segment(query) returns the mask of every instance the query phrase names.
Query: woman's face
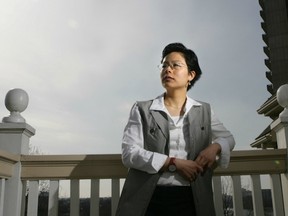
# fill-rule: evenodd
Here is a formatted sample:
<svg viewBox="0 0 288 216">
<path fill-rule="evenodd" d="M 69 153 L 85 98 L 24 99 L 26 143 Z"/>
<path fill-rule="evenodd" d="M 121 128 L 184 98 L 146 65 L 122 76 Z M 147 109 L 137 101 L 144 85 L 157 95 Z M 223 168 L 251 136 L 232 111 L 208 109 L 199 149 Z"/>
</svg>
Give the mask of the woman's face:
<svg viewBox="0 0 288 216">
<path fill-rule="evenodd" d="M 161 65 L 161 81 L 164 88 L 168 90 L 168 89 L 172 90 L 173 89 L 183 89 L 187 90 L 188 83 L 195 77 L 195 72 L 193 71 L 189 72 L 189 70 L 184 57 L 182 53 L 178 52 L 172 52 L 165 57 Z"/>
</svg>

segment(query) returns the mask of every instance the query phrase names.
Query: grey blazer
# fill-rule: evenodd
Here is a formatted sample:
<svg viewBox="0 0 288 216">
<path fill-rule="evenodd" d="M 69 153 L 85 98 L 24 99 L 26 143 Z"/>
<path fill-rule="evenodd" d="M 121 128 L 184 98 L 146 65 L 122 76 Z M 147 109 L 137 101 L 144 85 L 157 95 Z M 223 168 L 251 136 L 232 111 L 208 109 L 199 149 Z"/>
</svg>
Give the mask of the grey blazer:
<svg viewBox="0 0 288 216">
<path fill-rule="evenodd" d="M 130 168 L 127 175 L 123 188 L 116 213 L 116 216 L 144 216 L 161 173 L 151 174 L 138 170 Z M 144 148 L 150 151 L 157 152 L 164 154 L 169 155 L 169 121 L 166 113 L 149 109 L 152 103 L 152 99 L 151 101 L 138 102 L 143 128 L 144 142 Z M 189 137 L 185 137 L 187 145 L 191 145 L 192 151 L 188 153 L 188 159 L 193 160 L 196 158 L 199 153 L 211 143 L 211 112 L 210 105 L 201 101 L 201 106 L 193 106 L 188 113 L 189 129 Z M 197 216 L 215 216 L 212 186 L 212 180 L 213 170 L 208 170 L 202 175 L 197 177 L 196 181 L 191 183 L 191 188 L 193 193 Z"/>
</svg>

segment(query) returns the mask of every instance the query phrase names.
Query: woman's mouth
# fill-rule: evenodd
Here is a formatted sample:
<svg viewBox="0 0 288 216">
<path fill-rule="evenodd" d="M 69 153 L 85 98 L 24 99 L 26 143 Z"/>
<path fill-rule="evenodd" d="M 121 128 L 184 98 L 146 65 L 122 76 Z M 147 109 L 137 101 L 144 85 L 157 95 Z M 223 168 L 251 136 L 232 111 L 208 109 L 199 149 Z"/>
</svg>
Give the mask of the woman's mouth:
<svg viewBox="0 0 288 216">
<path fill-rule="evenodd" d="M 168 76 L 164 76 L 162 79 L 163 82 L 166 81 L 174 80 L 172 77 Z"/>
</svg>

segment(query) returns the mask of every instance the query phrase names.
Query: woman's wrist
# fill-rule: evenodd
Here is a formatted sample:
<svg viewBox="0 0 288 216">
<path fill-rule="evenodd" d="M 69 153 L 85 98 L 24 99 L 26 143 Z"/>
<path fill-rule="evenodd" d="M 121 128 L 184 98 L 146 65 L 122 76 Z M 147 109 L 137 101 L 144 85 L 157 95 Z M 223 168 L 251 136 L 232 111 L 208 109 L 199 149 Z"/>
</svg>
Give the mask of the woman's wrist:
<svg viewBox="0 0 288 216">
<path fill-rule="evenodd" d="M 170 157 L 167 157 L 167 158 L 164 164 L 160 170 L 160 171 L 164 172 L 168 170 L 169 163 L 170 159 Z"/>
<path fill-rule="evenodd" d="M 216 154 L 219 155 L 221 153 L 222 149 L 221 145 L 218 143 L 213 143 L 212 146 L 213 144 L 216 150 Z"/>
</svg>

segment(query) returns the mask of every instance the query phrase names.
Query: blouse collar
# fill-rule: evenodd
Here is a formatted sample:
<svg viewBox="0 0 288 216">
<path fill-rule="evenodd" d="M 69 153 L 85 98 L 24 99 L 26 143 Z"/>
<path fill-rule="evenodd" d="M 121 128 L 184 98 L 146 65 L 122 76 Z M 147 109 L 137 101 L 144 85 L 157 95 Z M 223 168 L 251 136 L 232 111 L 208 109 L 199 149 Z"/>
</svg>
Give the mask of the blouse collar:
<svg viewBox="0 0 288 216">
<path fill-rule="evenodd" d="M 164 104 L 164 93 L 154 99 L 150 107 L 150 110 L 155 110 L 167 112 L 167 110 Z M 185 114 L 194 106 L 201 106 L 202 104 L 191 98 L 187 96 L 186 96 L 187 98 L 185 106 Z"/>
</svg>

